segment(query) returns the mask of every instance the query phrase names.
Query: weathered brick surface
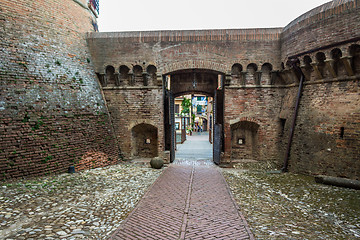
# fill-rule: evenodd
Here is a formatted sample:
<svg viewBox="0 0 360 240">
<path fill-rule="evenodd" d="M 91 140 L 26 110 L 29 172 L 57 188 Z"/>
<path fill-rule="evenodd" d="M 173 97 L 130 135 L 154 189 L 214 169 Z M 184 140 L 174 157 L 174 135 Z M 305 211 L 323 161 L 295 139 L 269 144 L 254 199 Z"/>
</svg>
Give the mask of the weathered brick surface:
<svg viewBox="0 0 360 240">
<path fill-rule="evenodd" d="M 192 78 L 194 69 L 210 75 L 206 90 L 200 80 L 196 91 L 209 94 L 217 84 L 218 73 L 225 81 L 224 128 L 224 161 L 233 161 L 245 158 L 276 161 L 280 167 L 287 142 L 299 79 L 286 65 L 289 56 L 298 55 L 306 78 L 290 160 L 290 170 L 313 174 L 326 174 L 358 179 L 359 173 L 359 111 L 360 45 L 359 37 L 360 27 L 359 0 L 336 0 L 319 7 L 301 16 L 284 28 L 260 29 L 104 33 L 93 33 L 93 16 L 85 5 L 87 0 L 25 0 L 15 1 L 3 0 L 1 5 L 0 32 L 2 40 L 0 44 L 0 114 L 0 161 L 2 178 L 17 177 L 35 173 L 35 166 L 40 170 L 39 175 L 48 172 L 47 167 L 63 173 L 69 163 L 77 162 L 77 168 L 82 169 L 100 166 L 116 162 L 119 154 L 117 140 L 125 156 L 163 156 L 165 148 L 164 110 L 162 76 L 169 74 L 180 83 L 178 92 L 193 89 Z M 146 128 L 146 134 L 139 134 L 132 131 L 137 126 Z M 66 153 L 61 154 L 56 145 L 61 145 Z M 236 144 L 243 138 L 246 144 Z M 98 79 L 104 88 L 99 88 Z M 109 120 L 107 106 L 111 112 Z"/>
<path fill-rule="evenodd" d="M 136 75 L 136 66 L 145 70 L 150 64 L 156 67 L 158 76 L 171 74 L 173 93 L 195 91 L 204 92 L 212 96 L 213 86 L 210 82 L 205 88 L 198 78 L 196 91 L 192 84 L 195 71 L 209 73 L 208 81 L 215 83 L 218 74 L 222 75 L 225 81 L 224 122 L 224 157 L 221 161 L 235 161 L 239 159 L 251 159 L 275 161 L 280 168 L 285 154 L 294 107 L 299 79 L 286 65 L 289 56 L 298 55 L 306 78 L 304 92 L 298 119 L 290 160 L 292 171 L 314 174 L 319 173 L 354 178 L 359 175 L 357 170 L 348 171 L 348 166 L 359 169 L 358 136 L 359 126 L 357 113 L 359 109 L 357 100 L 359 75 L 359 33 L 359 0 L 337 0 L 319 7 L 301 16 L 284 28 L 270 29 L 174 31 L 107 33 L 90 33 L 87 37 L 90 51 L 95 60 L 95 69 L 100 76 L 104 74 L 107 66 L 113 66 L 116 74 L 120 72 L 120 66 L 127 66 L 129 76 Z M 129 119 L 138 119 L 135 115 L 122 122 L 125 126 L 116 128 L 126 139 L 118 138 L 124 148 L 129 148 Z M 116 104 L 111 106 L 119 112 L 126 111 L 126 106 Z M 110 101 L 116 101 L 116 95 L 107 91 Z M 346 111 L 340 109 L 341 103 L 346 103 Z M 319 163 L 310 160 L 317 155 Z M 151 112 L 160 119 L 163 115 Z M 339 140 L 340 132 L 345 131 Z M 345 160 L 336 161 L 340 158 Z"/>
<path fill-rule="evenodd" d="M 147 87 L 125 87 L 123 88 L 105 88 L 104 93 L 112 120 L 116 136 L 117 136 L 122 153 L 127 158 L 133 156 L 142 156 L 133 151 L 137 149 L 135 137 L 132 133 L 133 128 L 141 124 L 147 124 L 157 128 L 157 140 L 156 144 L 157 152 L 161 155 L 164 149 L 163 141 L 164 135 L 164 125 L 163 114 L 164 110 L 163 97 L 163 89 L 156 87 L 149 88 Z M 147 139 L 141 139 L 143 142 Z"/>
<path fill-rule="evenodd" d="M 228 155 L 226 161 L 240 159 L 250 159 L 276 161 L 281 157 L 281 153 L 278 148 L 279 147 L 278 143 L 283 136 L 281 132 L 281 123 L 279 117 L 283 94 L 285 90 L 281 88 L 239 88 L 234 87 L 225 89 L 225 111 L 224 115 L 225 121 L 224 125 L 225 151 Z M 237 139 L 233 139 L 231 127 L 244 121 L 258 124 L 259 128 L 257 132 L 257 138 L 253 144 L 249 143 L 250 138 L 245 138 L 245 145 L 239 145 L 235 143 Z"/>
<path fill-rule="evenodd" d="M 2 0 L 0 7 L 0 32 L 1 36 L 0 49 L 0 154 L 0 179 L 60 172 L 66 172 L 69 166 L 75 164 L 77 170 L 107 165 L 118 162 L 118 152 L 107 112 L 93 68 L 85 39 L 85 32 L 93 30 L 93 18 L 89 10 L 72 0 L 53 1 L 47 0 L 24 0 L 14 1 Z M 91 161 L 87 155 L 94 152 Z M 82 5 L 86 5 L 87 1 L 81 0 Z"/>
<path fill-rule="evenodd" d="M 115 33 L 92 33 L 88 34 L 88 40 L 91 53 L 95 60 L 96 71 L 104 74 L 106 66 L 110 65 L 114 67 L 117 71 L 121 65 L 127 65 L 131 70 L 133 65 L 145 65 L 144 70 L 148 64 L 155 65 L 160 73 L 163 74 L 178 70 L 195 68 L 212 69 L 217 71 L 226 73 L 230 72 L 233 64 L 238 63 L 242 64 L 245 70 L 248 64 L 253 63 L 257 64 L 260 70 L 263 64 L 267 62 L 271 63 L 275 69 L 280 69 L 280 36 L 281 28 L 274 29 L 256 29 L 234 30 L 213 30 L 191 31 L 166 31 Z"/>
<path fill-rule="evenodd" d="M 360 27 L 360 0 L 335 0 L 312 10 L 296 19 L 283 29 L 284 30 L 281 35 L 281 41 L 282 55 L 281 59 L 285 59 L 290 56 L 316 48 L 359 37 Z M 326 56 L 330 59 L 330 54 Z"/>
<path fill-rule="evenodd" d="M 304 89 L 299 112 L 291 154 L 290 163 L 290 170 L 310 174 L 318 174 L 359 179 L 360 175 L 360 113 L 360 106 L 359 91 L 360 83 L 359 78 L 354 81 L 349 81 L 320 84 L 306 85 Z"/>
</svg>

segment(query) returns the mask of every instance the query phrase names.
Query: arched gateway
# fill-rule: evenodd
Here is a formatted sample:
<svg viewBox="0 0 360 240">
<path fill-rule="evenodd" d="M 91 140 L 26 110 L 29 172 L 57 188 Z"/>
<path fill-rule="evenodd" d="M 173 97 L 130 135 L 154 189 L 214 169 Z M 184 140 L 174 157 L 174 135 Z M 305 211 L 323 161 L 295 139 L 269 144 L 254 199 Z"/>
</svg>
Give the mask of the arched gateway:
<svg viewBox="0 0 360 240">
<path fill-rule="evenodd" d="M 170 110 L 170 97 L 189 92 L 200 93 L 216 98 L 214 131 L 220 136 L 219 147 L 215 147 L 221 163 L 237 162 L 249 158 L 261 161 L 272 161 L 280 167 L 285 164 L 284 156 L 288 156 L 289 170 L 309 174 L 319 174 L 358 179 L 360 175 L 360 142 L 359 138 L 360 120 L 359 90 L 360 68 L 360 41 L 359 0 L 334 0 L 303 14 L 283 28 L 261 29 L 238 29 L 183 31 L 161 31 L 108 33 L 97 32 L 96 15 L 92 5 L 86 6 L 84 0 L 71 4 L 66 1 L 31 1 L 20 0 L 13 4 L 7 4 L 2 10 L 4 17 L 0 24 L 4 28 L 0 54 L 0 173 L 3 179 L 67 171 L 69 164 L 76 164 L 79 169 L 98 167 L 117 163 L 121 154 L 125 157 L 158 156 L 173 160 L 169 130 L 172 126 Z M 31 35 L 24 33 L 25 29 L 36 29 Z M 54 8 L 62 11 L 50 12 Z M 289 140 L 292 132 L 294 141 Z M 23 11 L 22 5 L 30 11 Z M 38 147 L 34 148 L 34 138 Z"/>
<path fill-rule="evenodd" d="M 214 144 L 213 159 L 215 163 L 220 164 L 220 155 L 223 150 L 223 112 L 224 96 L 223 92 L 224 90 L 223 86 L 225 73 L 213 70 L 196 68 L 197 69 L 185 69 L 179 70 L 166 74 L 164 78 L 165 93 L 164 106 L 165 111 L 164 115 L 165 123 L 165 149 L 170 151 L 170 163 L 175 159 L 175 143 L 176 145 L 175 127 L 174 98 L 181 95 L 198 93 L 212 97 L 214 99 L 213 104 L 213 108 L 211 112 L 213 130 L 212 141 Z"/>
<path fill-rule="evenodd" d="M 174 128 L 174 97 L 190 93 L 199 93 L 212 97 L 214 101 L 212 113 L 212 128 L 214 148 L 214 161 L 217 163 L 235 161 L 231 159 L 231 141 L 230 126 L 226 118 L 238 117 L 225 114 L 227 104 L 225 99 L 230 97 L 229 103 L 237 101 L 240 96 L 245 97 L 250 101 L 255 101 L 256 96 L 240 93 L 236 97 L 238 91 L 263 90 L 275 86 L 277 75 L 281 65 L 278 53 L 274 52 L 280 42 L 279 35 L 282 29 L 245 30 L 177 31 L 149 32 L 108 33 L 97 33 L 88 37 L 89 45 L 93 55 L 97 57 L 95 66 L 109 110 L 122 153 L 127 157 L 134 156 L 133 144 L 123 139 L 131 139 L 132 134 L 129 126 L 133 126 L 142 121 L 150 121 L 157 127 L 158 145 L 158 155 L 166 157 L 169 161 L 173 161 L 175 145 Z M 233 105 L 228 111 L 241 106 Z M 103 46 L 100 53 L 98 46 Z"/>
<path fill-rule="evenodd" d="M 151 136 L 157 136 L 157 144 L 152 145 L 151 153 L 166 158 L 170 163 L 174 158 L 174 140 L 173 98 L 186 93 L 201 93 L 215 98 L 212 129 L 214 136 L 214 160 L 218 163 L 234 163 L 248 159 L 273 162 L 279 167 L 285 166 L 284 156 L 289 157 L 289 170 L 311 174 L 328 174 L 358 179 L 359 165 L 357 161 L 360 147 L 358 137 L 359 120 L 358 89 L 359 72 L 359 46 L 360 42 L 358 17 L 359 8 L 355 1 L 333 1 L 317 8 L 296 19 L 284 28 L 223 30 L 127 32 L 115 33 L 91 33 L 86 37 L 95 68 L 110 115 L 112 125 L 122 153 L 126 157 L 140 155 L 132 149 L 135 141 L 141 149 L 145 139 L 141 140 L 141 128 L 131 129 L 139 124 L 146 123 L 152 126 Z M 335 34 L 333 30 L 338 28 L 341 21 L 351 22 L 351 24 L 341 26 L 340 34 Z M 295 109 L 295 102 L 300 102 L 299 107 Z M 294 133 L 291 142 L 289 136 Z"/>
</svg>

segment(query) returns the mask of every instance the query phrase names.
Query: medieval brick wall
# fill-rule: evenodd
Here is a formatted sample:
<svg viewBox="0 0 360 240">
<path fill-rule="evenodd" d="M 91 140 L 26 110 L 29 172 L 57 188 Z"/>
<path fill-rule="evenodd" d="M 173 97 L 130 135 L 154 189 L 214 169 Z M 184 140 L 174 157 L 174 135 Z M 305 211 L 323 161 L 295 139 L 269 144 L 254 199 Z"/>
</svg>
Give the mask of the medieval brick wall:
<svg viewBox="0 0 360 240">
<path fill-rule="evenodd" d="M 276 70 L 280 69 L 280 38 L 281 28 L 273 29 L 216 30 L 172 31 L 134 32 L 104 33 L 88 33 L 88 39 L 89 47 L 95 63 L 96 72 L 101 73 L 105 73 L 106 66 L 110 65 L 115 67 L 117 73 L 119 66 L 126 65 L 130 69 L 135 65 L 145 66 L 150 65 L 155 65 L 159 74 L 167 74 L 178 70 L 196 68 L 208 69 L 230 74 L 232 65 L 240 61 L 244 69 L 251 63 L 256 63 L 260 70 L 263 63 L 271 63 Z"/>
<path fill-rule="evenodd" d="M 292 148 L 290 162 L 290 170 L 314 175 L 318 174 L 359 179 L 360 173 L 360 135 L 359 130 L 360 126 L 360 106 L 359 93 L 360 81 L 359 79 L 351 81 L 331 82 L 323 84 L 309 84 L 304 87 Z"/>
<path fill-rule="evenodd" d="M 16 1 L 2 0 L 0 7 L 0 32 L 1 36 L 0 51 L 0 178 L 3 179 L 67 171 L 70 165 L 75 165 L 77 170 L 108 165 L 117 162 L 119 154 L 108 117 L 108 113 L 101 94 L 97 78 L 93 71 L 93 67 L 85 38 L 85 32 L 94 31 L 95 19 L 87 8 L 85 0 L 78 1 L 68 0 L 57 1 L 49 0 L 20 0 Z"/>
<path fill-rule="evenodd" d="M 115 131 L 122 153 L 126 159 L 134 157 L 155 157 L 153 153 L 157 153 L 157 156 L 162 156 L 164 149 L 164 115 L 163 92 L 162 88 L 154 87 L 151 87 L 104 87 L 104 93 Z M 133 129 L 140 125 L 144 128 L 144 133 L 149 128 L 145 128 L 148 124 L 157 130 L 157 136 L 152 135 L 146 138 L 145 135 L 139 135 L 133 134 Z M 146 139 L 150 140 L 149 146 L 156 149 L 156 150 L 145 147 L 140 143 L 145 143 Z M 139 153 L 140 148 L 150 154 L 143 154 Z M 156 144 L 152 141 L 156 139 Z"/>
<path fill-rule="evenodd" d="M 360 138 L 359 134 L 360 124 L 360 102 L 359 97 L 360 63 L 359 59 L 360 53 L 360 13 L 360 1 L 356 0 L 350 1 L 337 0 L 319 7 L 307 13 L 295 20 L 287 26 L 282 34 L 282 59 L 295 55 L 300 61 L 301 68 L 305 75 L 305 84 L 302 95 L 289 162 L 289 167 L 291 171 L 314 175 L 319 174 L 358 179 L 360 175 Z M 289 86 L 285 99 L 289 99 L 282 105 L 281 115 L 286 118 L 285 135 L 289 134 L 290 125 L 294 110 L 295 96 L 297 92 L 297 84 L 299 79 L 295 77 L 295 86 Z M 282 72 L 283 77 L 290 76 L 294 79 L 294 74 L 290 71 L 286 70 Z M 287 139 L 282 139 L 282 150 L 287 143 Z"/>
<path fill-rule="evenodd" d="M 2 0 L 0 26 L 1 30 L 0 61 L 0 170 L 1 178 L 6 178 L 66 171 L 68 166 L 75 163 L 78 170 L 116 163 L 119 152 L 117 140 L 125 158 L 165 155 L 163 84 L 162 77 L 168 75 L 184 77 L 194 69 L 219 74 L 225 80 L 224 95 L 224 161 L 235 161 L 242 159 L 271 160 L 281 166 L 287 142 L 299 79 L 286 64 L 289 57 L 293 56 L 298 58 L 306 78 L 290 158 L 290 170 L 308 174 L 322 174 L 359 179 L 359 123 L 360 23 L 359 14 L 360 0 L 336 0 L 321 6 L 301 16 L 284 28 L 260 29 L 104 33 L 94 33 L 95 18 L 85 5 L 87 0 L 22 0 L 16 1 Z M 145 130 L 143 135 L 139 131 L 143 126 Z"/>
<path fill-rule="evenodd" d="M 282 55 L 281 59 L 285 59 L 290 56 L 298 54 L 317 48 L 348 40 L 355 38 L 359 38 L 360 26 L 360 16 L 359 12 L 360 6 L 360 0 L 336 0 L 318 7 L 304 14 L 287 25 L 281 35 L 281 43 Z"/>
<path fill-rule="evenodd" d="M 274 69 L 280 69 L 280 35 L 281 29 L 248 29 L 244 30 L 213 30 L 191 31 L 166 31 L 111 33 L 88 33 L 88 39 L 89 47 L 95 62 L 96 71 L 103 85 L 103 89 L 121 149 L 126 157 L 134 156 L 134 144 L 132 139 L 131 130 L 134 126 L 133 122 L 140 123 L 148 118 L 149 124 L 158 127 L 159 156 L 164 155 L 164 110 L 162 85 L 158 90 L 150 90 L 157 85 L 162 84 L 161 75 L 173 74 L 171 83 L 174 88 L 174 82 L 181 83 L 175 86 L 187 87 L 191 85 L 191 81 L 182 81 L 188 76 L 180 70 L 202 69 L 205 73 L 230 74 L 234 64 L 241 65 L 243 72 L 239 79 L 243 76 L 251 76 L 245 84 L 255 86 L 256 84 L 269 85 L 271 81 L 270 72 Z M 156 70 L 156 80 L 149 81 L 150 91 L 143 83 L 144 77 L 149 76 L 149 65 Z M 209 92 L 205 88 L 217 88 L 217 74 L 211 86 L 202 86 L 198 80 L 197 91 Z M 260 74 L 264 64 L 272 67 L 266 73 Z M 255 66 L 254 73 L 248 74 L 247 65 Z M 176 93 L 184 91 L 175 87 L 172 91 Z M 256 83 L 254 79 L 255 74 L 260 83 Z M 240 85 L 240 81 L 231 83 L 235 85 Z M 179 79 L 175 73 L 179 73 Z M 188 72 L 189 77 L 193 75 Z"/>
<path fill-rule="evenodd" d="M 281 123 L 279 117 L 280 109 L 282 101 L 282 97 L 285 90 L 275 87 L 259 88 L 249 87 L 245 88 L 233 87 L 225 88 L 224 124 L 225 144 L 225 161 L 235 162 L 242 159 L 246 159 L 266 161 L 273 161 L 278 162 L 280 157 L 279 154 L 279 142 L 282 136 Z M 258 125 L 259 129 L 255 133 L 257 142 L 253 142 L 247 135 L 242 136 L 244 143 L 239 144 L 235 138 L 233 128 L 237 124 L 246 122 Z M 250 127 L 244 126 L 244 130 L 252 130 Z M 252 148 L 253 153 L 249 154 Z"/>
</svg>

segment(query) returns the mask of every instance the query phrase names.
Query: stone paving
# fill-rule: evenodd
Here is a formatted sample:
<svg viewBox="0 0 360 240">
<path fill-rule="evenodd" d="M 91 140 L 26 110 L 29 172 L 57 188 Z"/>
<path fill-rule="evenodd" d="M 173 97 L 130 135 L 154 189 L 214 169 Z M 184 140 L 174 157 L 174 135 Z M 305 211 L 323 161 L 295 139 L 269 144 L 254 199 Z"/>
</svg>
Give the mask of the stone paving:
<svg viewBox="0 0 360 240">
<path fill-rule="evenodd" d="M 230 193 L 226 183 L 218 167 L 211 162 L 211 145 L 209 144 L 207 135 L 195 135 L 187 140 L 183 145 L 179 145 L 175 162 L 168 167 L 140 202 L 137 207 L 110 239 L 230 239 L 254 239 L 252 234 L 245 220 L 239 211 Z"/>
<path fill-rule="evenodd" d="M 266 240 L 277 239 L 296 239 L 307 240 L 322 239 L 320 240 L 337 239 L 350 240 L 360 239 L 360 191 L 356 190 L 319 184 L 315 182 L 313 177 L 289 173 L 283 174 L 274 174 L 274 167 L 269 164 L 250 162 L 238 164 L 234 168 L 228 169 L 222 169 L 223 174 L 232 191 L 233 195 L 247 220 L 256 239 L 262 239 Z"/>
<path fill-rule="evenodd" d="M 149 221 L 156 218 L 156 225 L 162 227 L 160 232 L 148 239 L 176 239 L 180 237 L 187 239 L 209 239 L 199 232 L 213 227 L 214 217 L 218 217 L 230 224 L 224 227 L 231 230 L 230 225 L 242 227 L 241 223 L 233 223 L 239 218 L 224 216 L 218 213 L 204 217 L 199 209 L 204 209 L 205 213 L 209 212 L 217 200 L 224 200 L 218 197 L 226 194 L 219 191 L 216 199 L 208 199 L 203 196 L 215 183 L 203 177 L 210 170 L 215 178 L 221 178 L 218 171 L 213 171 L 214 166 L 210 160 L 212 152 L 203 148 L 208 145 L 204 140 L 194 144 L 186 144 L 178 145 L 177 163 L 164 170 L 154 170 L 145 165 L 131 165 L 125 164 L 90 170 L 79 173 L 9 181 L 0 183 L 0 239 L 107 239 L 126 225 L 124 219 L 137 214 L 133 209 L 140 208 L 139 200 L 147 193 L 145 199 L 152 197 L 154 201 L 149 203 L 150 207 L 158 207 L 164 211 L 170 211 L 172 215 L 166 215 L 162 219 L 150 212 L 142 216 Z M 267 171 L 275 168 L 270 164 L 258 163 L 239 163 L 234 168 L 221 170 L 253 234 L 255 239 L 360 239 L 360 191 L 318 184 L 311 177 L 293 174 L 271 174 Z M 163 202 L 148 190 L 160 175 L 159 181 L 169 173 L 173 173 L 174 181 L 180 182 L 186 188 L 178 188 L 169 181 L 165 186 L 170 191 L 176 190 L 174 195 L 166 195 Z M 229 211 L 231 216 L 236 215 L 227 208 L 220 211 Z M 222 229 L 220 222 L 216 227 L 218 232 Z M 193 139 L 201 140 L 201 136 L 193 136 Z M 217 239 L 225 239 L 229 236 L 222 236 Z M 192 198 L 188 198 L 190 189 Z M 147 225 L 142 227 L 146 232 Z M 174 210 L 170 207 L 174 203 Z"/>
<path fill-rule="evenodd" d="M 4 182 L 0 184 L 0 239 L 24 239 L 28 240 L 37 239 L 105 239 L 119 226 L 143 195 L 148 187 L 155 181 L 162 171 L 143 166 L 121 164 L 114 166 L 95 169 L 73 174 L 67 174 L 22 180 L 15 180 L 11 182 Z"/>
</svg>

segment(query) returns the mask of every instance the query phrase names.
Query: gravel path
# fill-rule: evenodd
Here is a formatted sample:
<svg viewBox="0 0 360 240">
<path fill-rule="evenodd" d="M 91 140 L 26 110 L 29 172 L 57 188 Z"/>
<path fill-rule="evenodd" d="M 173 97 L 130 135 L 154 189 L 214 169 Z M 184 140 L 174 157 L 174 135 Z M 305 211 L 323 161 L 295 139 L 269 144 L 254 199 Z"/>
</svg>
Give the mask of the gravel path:
<svg viewBox="0 0 360 240">
<path fill-rule="evenodd" d="M 162 171 L 143 166 L 122 164 L 104 168 L 100 168 L 73 174 L 63 174 L 55 176 L 36 178 L 29 180 L 18 180 L 10 182 L 0 183 L 0 239 L 100 239 L 104 239 L 117 229 L 145 192 L 148 187 L 155 181 Z"/>
<path fill-rule="evenodd" d="M 307 239 L 311 240 L 318 239 L 360 239 L 360 190 L 355 190 L 318 184 L 314 182 L 314 178 L 306 176 L 288 173 L 284 174 L 268 174 L 265 169 L 258 169 L 250 164 L 245 164 L 248 166 L 241 165 L 236 169 L 222 169 L 223 174 L 231 189 L 233 194 L 251 229 L 256 239 Z"/>
</svg>

